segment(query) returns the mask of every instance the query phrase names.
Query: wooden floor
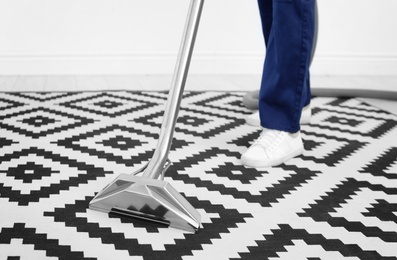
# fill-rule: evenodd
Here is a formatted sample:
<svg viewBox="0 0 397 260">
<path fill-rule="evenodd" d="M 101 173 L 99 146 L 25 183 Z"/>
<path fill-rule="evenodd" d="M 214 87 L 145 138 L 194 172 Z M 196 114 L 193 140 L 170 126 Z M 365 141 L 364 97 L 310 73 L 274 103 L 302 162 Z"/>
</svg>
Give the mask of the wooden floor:
<svg viewBox="0 0 397 260">
<path fill-rule="evenodd" d="M 53 75 L 41 76 L 22 75 L 18 76 L 0 76 L 0 90 L 4 92 L 37 91 L 87 91 L 110 90 L 145 90 L 152 91 L 169 89 L 172 81 L 172 75 Z M 190 75 L 187 81 L 186 90 L 191 90 L 202 91 L 206 90 L 223 91 L 249 91 L 258 90 L 261 80 L 261 75 Z M 353 89 L 381 90 L 397 92 L 397 76 L 312 76 L 312 88 L 323 89 L 321 88 L 342 89 L 346 88 Z M 373 105 L 397 114 L 397 101 L 361 98 Z"/>
<path fill-rule="evenodd" d="M 172 75 L 116 75 L 118 76 L 97 75 L 89 76 L 91 75 L 51 76 L 28 76 L 0 76 L 0 86 L 2 91 L 84 91 L 107 90 L 169 90 L 172 79 Z M 210 75 L 193 75 L 188 78 L 186 86 L 186 90 L 211 90 L 226 91 L 230 90 L 239 91 L 252 90 L 257 89 L 260 83 L 260 77 L 254 75 L 226 76 L 218 75 L 214 76 Z"/>
</svg>

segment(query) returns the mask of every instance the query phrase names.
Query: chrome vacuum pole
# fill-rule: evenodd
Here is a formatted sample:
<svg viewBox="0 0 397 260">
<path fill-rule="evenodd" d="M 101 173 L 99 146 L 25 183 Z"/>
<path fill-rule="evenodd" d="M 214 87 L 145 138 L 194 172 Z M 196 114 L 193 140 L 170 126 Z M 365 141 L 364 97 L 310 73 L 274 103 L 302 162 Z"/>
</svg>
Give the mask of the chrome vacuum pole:
<svg viewBox="0 0 397 260">
<path fill-rule="evenodd" d="M 170 91 L 166 106 L 158 142 L 152 158 L 147 165 L 133 174 L 121 174 L 114 181 L 109 184 L 100 192 L 95 197 L 89 204 L 90 209 L 101 211 L 107 213 L 111 212 L 132 217 L 148 220 L 168 225 L 172 227 L 194 232 L 200 227 L 201 221 L 201 217 L 198 211 L 179 193 L 167 182 L 163 180 L 166 171 L 170 164 L 168 157 L 172 142 L 175 127 L 187 77 L 192 54 L 202 12 L 204 0 L 191 0 L 187 18 Z M 142 173 L 141 177 L 135 176 Z"/>
<path fill-rule="evenodd" d="M 144 177 L 151 178 L 158 178 L 167 160 L 173 137 L 174 130 L 178 115 L 179 110 L 188 73 L 191 57 L 193 52 L 194 44 L 198 29 L 200 16 L 202 11 L 203 0 L 192 0 L 187 19 L 181 45 L 179 52 L 170 90 L 167 103 L 164 114 L 161 129 L 159 140 L 155 151 L 151 160 L 144 173 Z"/>
</svg>

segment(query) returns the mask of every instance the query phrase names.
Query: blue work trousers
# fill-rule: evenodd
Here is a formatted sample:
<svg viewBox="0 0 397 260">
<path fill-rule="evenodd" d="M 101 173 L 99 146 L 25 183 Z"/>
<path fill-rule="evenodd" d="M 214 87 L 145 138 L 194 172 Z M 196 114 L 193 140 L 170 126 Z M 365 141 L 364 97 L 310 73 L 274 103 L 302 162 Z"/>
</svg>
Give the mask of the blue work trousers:
<svg viewBox="0 0 397 260">
<path fill-rule="evenodd" d="M 310 103 L 311 98 L 309 68 L 314 34 L 315 0 L 258 0 L 259 7 L 266 47 L 266 52 L 259 98 L 259 107 L 261 123 L 262 127 L 290 132 L 293 133 L 300 130 L 300 120 L 302 108 Z"/>
</svg>

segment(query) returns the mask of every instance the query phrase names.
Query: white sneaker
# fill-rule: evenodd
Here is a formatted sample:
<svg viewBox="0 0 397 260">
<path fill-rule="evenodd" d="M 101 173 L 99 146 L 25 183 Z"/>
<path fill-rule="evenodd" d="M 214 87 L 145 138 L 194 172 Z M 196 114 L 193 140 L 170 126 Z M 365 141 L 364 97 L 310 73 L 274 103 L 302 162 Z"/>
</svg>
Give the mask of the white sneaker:
<svg viewBox="0 0 397 260">
<path fill-rule="evenodd" d="M 252 167 L 269 167 L 278 165 L 283 163 L 292 158 L 302 154 L 304 150 L 301 135 L 299 130 L 297 133 L 291 133 L 283 131 L 268 129 L 264 128 L 258 139 L 248 149 L 241 157 L 241 161 L 244 165 Z"/>
<path fill-rule="evenodd" d="M 306 124 L 310 124 L 311 114 L 311 109 L 310 104 L 309 104 L 302 109 L 302 115 L 301 113 L 300 123 L 301 125 Z M 259 111 L 257 111 L 252 114 L 246 117 L 246 123 L 252 126 L 261 127 L 260 122 L 260 120 Z"/>
</svg>

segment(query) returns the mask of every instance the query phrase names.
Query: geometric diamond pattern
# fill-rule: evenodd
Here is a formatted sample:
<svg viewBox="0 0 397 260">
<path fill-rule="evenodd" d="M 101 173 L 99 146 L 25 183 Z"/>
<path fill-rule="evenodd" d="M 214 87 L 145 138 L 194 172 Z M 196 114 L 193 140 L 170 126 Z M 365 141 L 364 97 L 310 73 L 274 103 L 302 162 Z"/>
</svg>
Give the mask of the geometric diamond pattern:
<svg viewBox="0 0 397 260">
<path fill-rule="evenodd" d="M 397 259 L 397 116 L 371 106 L 355 98 L 313 98 L 311 123 L 301 127 L 305 150 L 302 155 L 276 167 L 255 169 L 243 166 L 240 161 L 241 154 L 259 135 L 260 129 L 245 124 L 245 118 L 252 112 L 242 105 L 243 92 L 184 92 L 169 158 L 172 163 L 164 178 L 200 212 L 203 226 L 194 234 L 153 223 L 89 210 L 87 205 L 97 193 L 121 173 L 132 173 L 143 166 L 151 159 L 158 139 L 168 92 L 122 91 L 103 91 L 98 92 L 16 93 L 0 93 L 0 259 L 220 259 Z"/>
<path fill-rule="evenodd" d="M 94 120 L 87 118 L 63 112 L 41 107 L 35 108 L 8 114 L 0 117 L 0 128 L 4 129 L 31 137 L 36 138 L 56 133 L 63 131 L 67 131 L 74 128 L 83 126 L 94 122 Z"/>
<path fill-rule="evenodd" d="M 0 137 L 0 148 L 2 148 L 6 146 L 9 146 L 15 143 L 18 143 L 16 142 L 15 142 L 12 140 L 2 137 Z"/>
<path fill-rule="evenodd" d="M 0 98 L 0 111 L 5 111 L 9 109 L 14 109 L 23 106 L 24 104 L 20 102 L 16 101 L 13 100 L 6 97 L 4 98 Z"/>
<path fill-rule="evenodd" d="M 105 116 L 114 117 L 152 107 L 156 105 L 156 104 L 150 101 L 146 101 L 139 98 L 139 95 L 135 95 L 135 97 L 128 95 L 119 95 L 117 92 L 112 94 L 112 93 L 103 92 L 95 95 L 89 95 L 88 99 L 86 97 L 66 102 L 60 103 L 60 105 L 82 111 L 86 111 L 91 113 L 98 114 Z"/>
<path fill-rule="evenodd" d="M 32 183 L 34 179 L 35 180 L 40 180 L 44 177 L 46 176 L 50 176 L 55 173 L 59 173 L 59 171 L 55 171 L 52 169 L 44 166 L 40 164 L 36 164 L 35 162 L 30 161 L 25 164 L 21 164 L 19 163 L 17 167 L 10 167 L 8 168 L 8 172 L 5 172 L 7 176 L 13 176 L 15 180 L 22 180 L 24 184 L 25 183 Z"/>
<path fill-rule="evenodd" d="M 95 129 L 94 131 L 86 132 L 80 135 L 75 135 L 62 140 L 58 140 L 57 144 L 66 148 L 85 153 L 98 158 L 102 158 L 108 161 L 112 161 L 129 166 L 136 165 L 149 160 L 156 142 L 157 135 L 134 128 L 130 128 L 116 125 L 112 125 L 105 128 Z M 143 136 L 146 140 L 142 140 Z M 95 146 L 95 150 L 91 148 Z"/>
<path fill-rule="evenodd" d="M 372 162 L 361 170 L 362 173 L 367 173 L 371 174 L 375 176 L 382 176 L 389 179 L 393 180 L 397 180 L 397 147 L 391 147 L 391 148 L 378 155 Z"/>
<path fill-rule="evenodd" d="M 24 100 L 28 103 L 32 102 L 30 101 L 46 102 L 55 100 L 59 100 L 64 98 L 71 97 L 73 98 L 75 95 L 79 95 L 79 93 L 77 92 L 22 92 L 20 93 L 16 92 L 12 92 L 10 93 L 4 94 L 11 97 L 11 101 L 13 99 L 20 100 Z"/>
</svg>

